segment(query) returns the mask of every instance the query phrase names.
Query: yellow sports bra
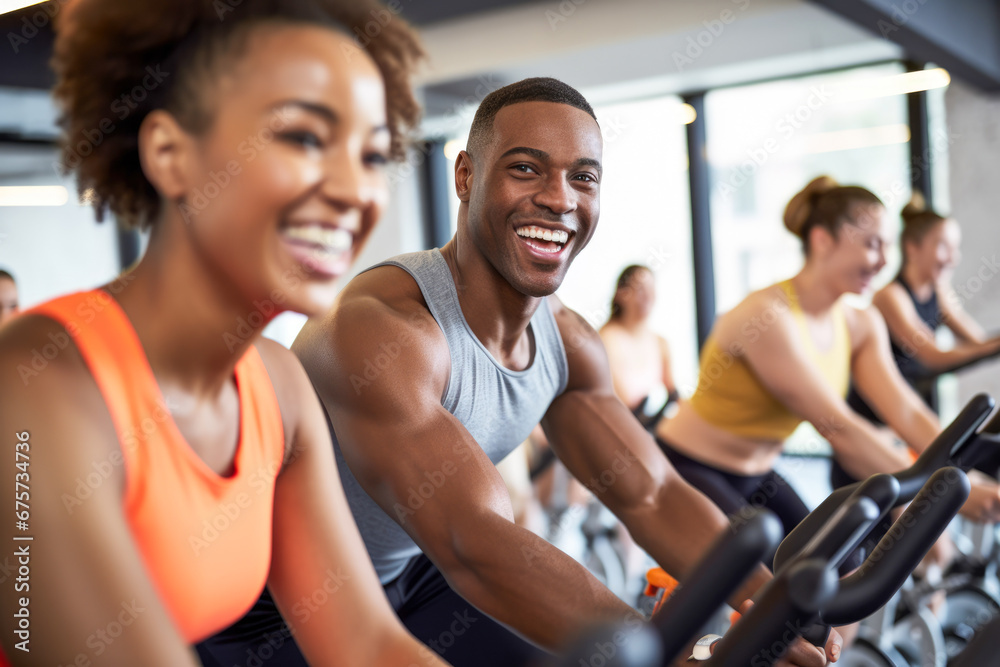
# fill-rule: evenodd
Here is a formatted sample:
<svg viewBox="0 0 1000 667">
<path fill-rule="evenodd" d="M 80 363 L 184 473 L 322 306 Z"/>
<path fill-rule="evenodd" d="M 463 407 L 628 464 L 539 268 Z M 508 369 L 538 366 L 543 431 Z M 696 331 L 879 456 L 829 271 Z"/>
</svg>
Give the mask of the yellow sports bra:
<svg viewBox="0 0 1000 667">
<path fill-rule="evenodd" d="M 735 356 L 722 350 L 711 333 L 701 354 L 698 386 L 690 401 L 692 408 L 709 423 L 735 435 L 748 438 L 773 441 L 786 439 L 803 420 L 773 396 L 760 381 L 743 356 Z M 851 351 L 850 340 L 842 304 L 838 303 L 833 307 L 834 341 L 830 349 L 824 353 L 817 351 L 790 279 L 779 284 L 787 296 L 789 307 L 797 323 L 806 354 L 830 386 L 842 396 L 846 396 L 849 383 Z M 782 365 L 784 360 L 777 358 L 772 363 Z M 747 340 L 743 347 L 753 342 Z"/>
</svg>

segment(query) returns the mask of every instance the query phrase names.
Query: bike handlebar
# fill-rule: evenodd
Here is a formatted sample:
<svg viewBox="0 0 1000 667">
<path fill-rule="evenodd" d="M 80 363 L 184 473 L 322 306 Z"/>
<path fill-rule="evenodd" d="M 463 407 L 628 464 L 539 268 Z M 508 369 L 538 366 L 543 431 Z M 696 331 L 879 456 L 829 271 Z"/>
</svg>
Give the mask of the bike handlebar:
<svg viewBox="0 0 1000 667">
<path fill-rule="evenodd" d="M 960 413 L 938 436 L 911 467 L 893 475 L 899 483 L 899 492 L 894 504 L 898 506 L 910 501 L 935 471 L 947 465 L 955 465 L 966 471 L 974 466 L 985 447 L 1000 445 L 991 441 L 991 435 L 1000 432 L 1000 414 L 996 416 L 984 430 L 984 434 L 977 435 L 976 430 L 987 418 L 995 405 L 993 399 L 985 394 L 977 394 L 967 404 Z M 786 536 L 777 550 L 774 561 L 774 571 L 779 571 L 800 551 L 841 505 L 866 482 L 861 481 L 837 489 L 830 495 Z"/>
<path fill-rule="evenodd" d="M 839 592 L 822 611 L 820 616 L 823 622 L 830 625 L 841 625 L 860 621 L 886 604 L 941 535 L 968 497 L 971 487 L 967 476 L 958 467 L 945 467 L 934 473 L 858 570 L 841 580 Z"/>
<path fill-rule="evenodd" d="M 769 665 L 778 660 L 797 637 L 827 630 L 821 623 L 840 624 L 858 621 L 886 603 L 931 547 L 968 497 L 970 486 L 964 472 L 974 466 L 986 448 L 1000 448 L 1000 413 L 976 433 L 994 407 L 993 398 L 979 393 L 910 468 L 895 475 L 881 474 L 835 491 L 782 541 L 775 558 L 775 578 L 762 590 L 755 606 L 718 642 L 708 667 L 741 664 Z M 612 657 L 601 651 L 606 667 L 653 667 L 669 665 L 781 536 L 780 522 L 767 510 L 758 510 L 718 539 L 649 625 L 628 618 L 624 624 L 605 624 L 590 633 L 552 665 L 575 667 L 595 655 L 595 649 L 610 645 Z M 839 581 L 836 570 L 891 508 L 913 500 L 857 572 Z M 619 651 L 614 650 L 620 636 L 627 638 Z"/>
<path fill-rule="evenodd" d="M 625 619 L 622 623 L 601 625 L 592 629 L 571 645 L 563 657 L 551 663 L 560 667 L 577 667 L 582 662 L 587 665 L 595 655 L 601 655 L 601 664 L 607 667 L 659 667 L 673 661 L 724 603 L 728 597 L 779 543 L 783 530 L 781 523 L 772 512 L 759 508 L 748 514 L 737 524 L 716 539 L 683 584 L 679 585 L 648 626 L 635 618 Z"/>
<path fill-rule="evenodd" d="M 856 495 L 843 505 L 797 558 L 771 580 L 753 606 L 717 645 L 708 664 L 714 666 L 757 664 L 770 664 L 780 658 L 792 643 L 812 622 L 824 605 L 836 594 L 839 584 L 834 561 L 854 549 L 880 515 L 880 509 L 872 499 Z"/>
<path fill-rule="evenodd" d="M 823 533 L 830 530 L 828 526 L 806 547 L 807 551 L 793 558 L 765 590 L 761 600 L 726 634 L 708 665 L 735 665 L 739 664 L 770 665 L 781 657 L 794 640 L 803 635 L 815 643 L 817 636 L 825 636 L 828 629 L 825 624 L 839 625 L 860 620 L 884 605 L 902 584 L 950 522 L 968 496 L 970 485 L 963 471 L 954 467 L 940 469 L 931 477 L 858 571 L 843 580 L 837 579 L 835 558 L 845 550 L 850 551 L 861 541 L 876 519 L 858 523 L 851 539 L 855 544 L 844 544 L 831 555 L 830 542 Z M 823 579 L 802 579 L 800 571 L 804 564 L 824 563 Z M 854 506 L 865 500 L 875 517 L 881 513 L 874 500 L 853 495 L 844 506 Z M 804 586 L 795 598 L 789 583 L 795 575 L 795 586 Z M 822 552 L 810 550 L 810 545 L 829 542 Z M 843 516 L 843 508 L 835 516 Z"/>
<path fill-rule="evenodd" d="M 732 532 L 717 540 L 686 579 L 688 583 L 679 585 L 651 621 L 661 640 L 667 662 L 675 658 L 685 646 L 726 601 L 728 597 L 775 547 L 780 542 L 783 531 L 782 524 L 772 512 L 758 509 L 746 518 L 740 517 L 742 524 L 733 526 Z"/>
</svg>

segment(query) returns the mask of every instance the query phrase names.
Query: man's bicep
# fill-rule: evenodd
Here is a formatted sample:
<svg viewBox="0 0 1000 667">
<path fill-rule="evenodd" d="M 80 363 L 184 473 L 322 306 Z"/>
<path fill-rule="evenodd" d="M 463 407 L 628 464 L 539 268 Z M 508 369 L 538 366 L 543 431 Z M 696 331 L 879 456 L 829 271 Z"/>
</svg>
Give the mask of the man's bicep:
<svg viewBox="0 0 1000 667">
<path fill-rule="evenodd" d="M 305 365 L 317 388 L 345 457 L 357 477 L 372 468 L 371 477 L 406 475 L 405 467 L 396 463 L 429 464 L 441 455 L 442 444 L 449 438 L 438 430 L 447 429 L 447 412 L 442 410 L 441 397 L 448 377 L 441 367 L 450 362 L 447 346 L 442 337 L 414 329 L 406 316 L 379 303 L 358 302 L 341 308 L 339 316 L 329 324 L 326 340 L 330 348 L 321 367 Z M 432 441 L 425 447 L 410 446 L 416 440 Z"/>
<path fill-rule="evenodd" d="M 476 535 L 476 520 L 487 515 L 498 515 L 513 521 L 513 512 L 509 495 L 495 467 L 464 426 L 441 406 L 411 405 L 397 405 L 379 412 L 360 415 L 341 410 L 331 411 L 331 419 L 346 463 L 362 487 L 390 517 L 397 521 L 422 550 L 441 566 L 462 555 L 453 541 L 454 535 Z"/>
<path fill-rule="evenodd" d="M 581 316 L 557 301 L 554 313 L 558 329 L 566 352 L 568 379 L 566 391 L 574 390 L 615 395 L 608 351 L 596 330 Z"/>
<path fill-rule="evenodd" d="M 330 362 L 320 393 L 346 464 L 363 488 L 431 557 L 448 558 L 452 531 L 468 519 L 489 511 L 512 517 L 509 495 L 494 466 L 462 423 L 440 404 L 448 377 L 450 354 L 440 330 L 412 323 L 413 318 L 404 314 L 373 312 L 364 313 L 346 313 L 345 322 L 354 322 L 354 331 L 335 329 L 331 337 L 336 352 L 327 356 Z"/>
</svg>

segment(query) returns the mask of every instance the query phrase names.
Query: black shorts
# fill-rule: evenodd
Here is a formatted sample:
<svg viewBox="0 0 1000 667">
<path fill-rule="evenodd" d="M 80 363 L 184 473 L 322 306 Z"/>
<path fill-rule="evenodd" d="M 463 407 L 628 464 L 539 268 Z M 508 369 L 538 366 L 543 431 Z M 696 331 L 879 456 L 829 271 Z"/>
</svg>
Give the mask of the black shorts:
<svg viewBox="0 0 1000 667">
<path fill-rule="evenodd" d="M 749 508 L 765 508 L 773 512 L 782 523 L 786 535 L 808 515 L 809 510 L 788 482 L 773 470 L 761 475 L 746 476 L 720 470 L 705 463 L 692 459 L 673 448 L 669 443 L 657 437 L 657 442 L 679 474 L 690 484 L 707 496 L 727 515 L 738 516 Z M 770 568 L 773 561 L 773 552 L 764 561 Z"/>
<path fill-rule="evenodd" d="M 514 667 L 536 664 L 548 654 L 481 612 L 452 590 L 440 572 L 422 553 L 410 561 L 401 575 L 384 586 L 384 592 L 399 617 L 412 634 L 455 667 Z M 267 590 L 246 616 L 229 628 L 197 645 L 198 653 L 205 667 L 308 667 L 306 662 L 277 610 Z M 359 637 L 357 641 L 374 641 L 374 638 Z"/>
</svg>

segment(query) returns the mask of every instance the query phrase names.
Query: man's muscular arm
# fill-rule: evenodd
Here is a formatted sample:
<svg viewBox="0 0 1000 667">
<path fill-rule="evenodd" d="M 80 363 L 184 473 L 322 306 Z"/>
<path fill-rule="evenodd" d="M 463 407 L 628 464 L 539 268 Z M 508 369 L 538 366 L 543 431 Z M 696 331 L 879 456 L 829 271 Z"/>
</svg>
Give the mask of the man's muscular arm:
<svg viewBox="0 0 1000 667">
<path fill-rule="evenodd" d="M 621 519 L 635 540 L 666 570 L 681 580 L 691 571 L 717 536 L 731 527 L 724 514 L 706 497 L 680 477 L 648 433 L 614 394 L 606 356 L 599 337 L 586 320 L 550 297 L 566 350 L 569 368 L 569 381 L 565 392 L 553 402 L 543 421 L 543 426 L 554 449 L 571 472 L 597 495 L 599 499 Z M 783 664 L 818 666 L 826 664 L 826 655 L 806 642 L 799 641 L 792 647 Z M 737 609 L 771 578 L 761 565 L 730 599 L 730 604 Z M 826 652 L 832 659 L 839 655 L 840 637 L 834 632 Z"/>
<path fill-rule="evenodd" d="M 510 497 L 494 466 L 463 425 L 440 404 L 451 368 L 447 341 L 422 302 L 399 291 L 399 283 L 413 284 L 411 279 L 393 266 L 364 273 L 345 290 L 336 308 L 321 325 L 310 325 L 292 348 L 302 360 L 330 416 L 347 463 L 360 484 L 385 511 L 400 524 L 442 572 L 452 587 L 473 605 L 547 648 L 556 648 L 589 623 L 604 619 L 621 620 L 633 612 L 576 562 L 539 537 L 513 523 Z M 432 478 L 440 480 L 432 495 L 417 506 L 409 498 Z M 378 373 L 365 372 L 386 349 L 399 350 L 394 360 L 377 365 Z"/>
<path fill-rule="evenodd" d="M 590 326 L 578 314 L 562 306 L 553 297 L 552 302 L 566 351 L 569 367 L 569 382 L 565 392 L 554 401 L 543 419 L 543 427 L 554 449 L 572 473 L 621 519 L 637 542 L 672 575 L 681 580 L 694 566 L 715 538 L 730 526 L 727 518 L 711 501 L 680 477 L 649 434 L 614 394 L 603 345 Z M 730 600 L 735 608 L 769 578 L 762 571 Z"/>
</svg>

